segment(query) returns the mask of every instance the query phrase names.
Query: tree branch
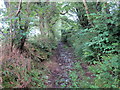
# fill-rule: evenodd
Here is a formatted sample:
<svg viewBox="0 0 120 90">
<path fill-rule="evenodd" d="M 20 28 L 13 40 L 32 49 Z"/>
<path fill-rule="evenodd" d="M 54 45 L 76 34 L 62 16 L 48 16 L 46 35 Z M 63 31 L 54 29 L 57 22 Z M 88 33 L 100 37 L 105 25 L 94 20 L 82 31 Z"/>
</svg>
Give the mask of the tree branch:
<svg viewBox="0 0 120 90">
<path fill-rule="evenodd" d="M 83 0 L 83 2 L 85 9 L 87 16 L 89 23 L 91 23 L 92 27 L 94 27 L 94 26 L 91 20 L 90 20 L 88 8 L 86 1 L 87 0 Z"/>
<path fill-rule="evenodd" d="M 20 0 L 20 1 L 17 12 L 16 13 L 15 17 L 17 17 L 20 12 L 20 11 L 22 7 L 22 0 Z"/>
</svg>

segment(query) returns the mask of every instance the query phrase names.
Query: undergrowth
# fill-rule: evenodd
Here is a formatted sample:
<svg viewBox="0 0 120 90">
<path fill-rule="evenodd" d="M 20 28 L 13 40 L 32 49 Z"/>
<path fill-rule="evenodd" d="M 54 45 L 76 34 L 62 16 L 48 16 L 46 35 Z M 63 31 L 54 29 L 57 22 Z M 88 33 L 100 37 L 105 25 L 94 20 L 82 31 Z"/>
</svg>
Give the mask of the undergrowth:
<svg viewBox="0 0 120 90">
<path fill-rule="evenodd" d="M 95 75 L 95 77 L 92 82 L 88 82 L 90 78 L 88 78 L 80 73 L 79 72 L 84 72 L 82 71 L 81 71 L 81 67 L 79 65 L 81 64 L 77 64 L 73 67 L 79 71 L 75 71 L 70 73 L 70 77 L 72 78 L 73 85 L 70 87 L 74 87 L 91 88 L 119 88 L 119 83 L 120 79 L 119 78 L 118 79 L 120 70 L 119 69 L 119 60 L 120 46 L 119 35 L 120 33 L 118 27 L 119 29 L 118 20 L 119 20 L 118 13 L 114 14 L 114 18 L 111 13 L 104 13 L 100 12 L 96 13 L 91 13 L 89 14 L 91 19 L 93 20 L 94 26 L 95 27 L 83 28 L 79 27 L 78 31 L 67 33 L 67 37 L 69 34 L 72 36 L 67 38 L 67 42 L 72 45 L 74 49 L 77 56 L 79 56 L 81 61 L 88 64 L 89 65 L 88 69 Z M 77 77 L 81 76 L 82 78 L 82 80 Z M 85 70 L 84 73 L 86 72 Z M 109 19 L 106 19 L 107 18 Z"/>
<path fill-rule="evenodd" d="M 1 57 L 2 63 L 1 69 L 2 73 L 1 72 L 2 76 L 2 87 L 5 88 L 20 88 L 35 87 L 45 88 L 46 87 L 45 83 L 47 79 L 45 76 L 46 76 L 47 70 L 46 70 L 39 69 L 43 67 L 41 66 L 40 68 L 36 68 L 35 65 L 36 65 L 35 62 L 37 61 L 32 60 L 29 56 L 29 58 L 25 56 L 27 54 L 23 53 L 21 54 L 18 49 L 13 48 L 12 53 L 10 50 L 9 46 L 6 46 L 3 50 L 3 51 L 6 50 L 7 52 L 3 52 L 2 55 L 2 59 Z M 9 50 L 10 52 L 8 52 Z"/>
</svg>

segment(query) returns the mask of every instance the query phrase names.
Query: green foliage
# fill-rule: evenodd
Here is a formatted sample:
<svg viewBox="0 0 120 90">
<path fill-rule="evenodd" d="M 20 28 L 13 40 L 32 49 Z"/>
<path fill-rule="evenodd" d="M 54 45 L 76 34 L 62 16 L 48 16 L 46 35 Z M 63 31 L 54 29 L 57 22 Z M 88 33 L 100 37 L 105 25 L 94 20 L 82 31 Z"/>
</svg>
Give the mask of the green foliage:
<svg viewBox="0 0 120 90">
<path fill-rule="evenodd" d="M 108 12 L 106 7 L 110 8 L 112 6 L 114 7 L 115 4 L 107 3 L 108 4 L 102 3 L 100 3 L 100 8 L 102 9 L 98 12 L 96 12 L 92 10 L 89 15 L 90 19 L 94 26 L 95 27 L 89 26 L 87 23 L 87 22 L 81 19 L 84 18 L 84 19 L 86 18 L 82 15 L 86 16 L 85 12 L 83 13 L 81 13 L 81 9 L 79 7 L 81 7 L 82 6 L 77 6 L 76 8 L 79 8 L 77 13 L 74 11 L 77 14 L 78 18 L 82 21 L 78 22 L 83 26 L 83 22 L 85 24 L 88 25 L 87 27 L 82 27 L 80 26 L 77 30 L 70 33 L 62 34 L 64 34 L 64 37 L 66 37 L 67 42 L 72 45 L 75 51 L 75 52 L 82 60 L 83 61 L 96 66 L 92 67 L 94 66 L 90 66 L 91 69 L 89 70 L 92 71 L 96 76 L 95 81 L 93 81 L 93 83 L 88 82 L 87 84 L 83 83 L 89 81 L 89 79 L 83 80 L 84 82 L 81 81 L 77 81 L 77 79 L 73 77 L 78 77 L 77 72 L 75 72 L 71 73 L 72 78 L 73 82 L 78 82 L 78 84 L 79 85 L 75 84 L 77 88 L 80 84 L 80 86 L 83 86 L 83 88 L 89 88 L 87 87 L 96 88 L 101 88 L 99 87 L 108 88 L 117 88 L 119 80 L 118 79 L 118 71 L 119 73 L 118 64 L 118 59 L 120 51 L 119 44 L 120 46 L 120 41 L 119 36 L 120 38 L 119 26 L 118 22 L 119 18 L 118 15 L 119 11 L 118 9 L 112 10 L 112 13 Z M 94 9 L 95 11 L 95 3 L 88 3 L 89 10 Z M 69 30 L 65 28 L 66 30 L 66 32 L 69 32 L 71 28 Z M 73 28 L 77 26 L 72 25 Z M 93 4 L 93 6 L 89 6 L 92 4 Z M 68 23 L 69 24 L 68 22 L 66 25 L 66 27 Z M 79 67 L 74 66 L 77 68 Z M 81 4 L 79 3 L 78 3 L 79 5 Z M 73 6 L 75 7 L 74 5 Z"/>
<path fill-rule="evenodd" d="M 47 78 L 45 78 L 46 74 L 45 76 L 44 72 L 36 69 L 34 71 L 33 69 L 30 73 L 30 76 L 32 76 L 32 82 L 30 83 L 32 86 L 33 87 L 46 88 L 45 84 L 43 83 L 45 83 Z"/>
<path fill-rule="evenodd" d="M 50 51 L 56 48 L 56 44 L 57 42 L 56 41 L 51 39 L 47 37 L 42 35 L 37 35 L 39 36 L 35 36 L 28 40 L 30 41 L 27 41 L 36 47 L 36 48 L 41 49 L 44 51 L 48 52 L 52 52 Z"/>
<path fill-rule="evenodd" d="M 17 64 L 8 64 L 7 62 L 3 62 L 6 64 L 3 66 L 5 69 L 3 69 L 2 74 L 3 84 L 2 84 L 4 88 L 9 88 L 18 87 L 25 88 L 29 86 L 33 87 L 37 87 L 44 88 L 47 86 L 44 84 L 48 78 L 46 78 L 46 71 L 40 70 L 41 69 L 36 69 L 36 68 L 32 66 L 31 70 L 28 70 L 26 65 L 26 67 L 24 66 L 24 67 L 20 65 L 16 66 L 18 67 L 14 66 Z M 23 66 L 24 64 L 25 63 L 21 63 Z"/>
<path fill-rule="evenodd" d="M 108 55 L 110 56 L 102 56 L 102 58 L 106 61 L 102 62 L 98 62 L 100 61 L 95 62 L 94 60 L 94 64 L 96 65 L 91 65 L 87 68 L 89 68 L 89 71 L 91 71 L 95 77 L 94 78 L 90 78 L 90 77 L 83 75 L 87 72 L 85 71 L 84 71 L 80 65 L 81 62 L 79 61 L 75 63 L 73 67 L 75 70 L 76 71 L 71 71 L 69 72 L 69 76 L 71 79 L 72 83 L 71 88 L 80 88 L 78 87 L 85 88 L 116 88 L 120 87 L 118 85 L 119 81 L 118 77 L 119 77 L 118 71 L 119 73 L 118 65 L 119 67 L 118 61 L 118 59 L 119 61 L 118 56 L 114 55 L 115 56 L 111 55 Z"/>
<path fill-rule="evenodd" d="M 46 60 L 52 54 L 52 50 L 56 48 L 59 38 L 57 32 L 58 26 L 62 23 L 61 33 L 62 33 L 61 37 L 64 42 L 73 47 L 76 54 L 78 56 L 82 59 L 80 62 L 75 63 L 74 67 L 72 67 L 76 70 L 68 73 L 71 79 L 72 83 L 71 87 L 78 88 L 76 87 L 89 88 L 118 88 L 119 79 L 118 78 L 119 71 L 118 67 L 120 51 L 120 25 L 119 20 L 120 22 L 119 11 L 120 7 L 118 7 L 120 3 L 114 3 L 116 4 L 110 3 L 98 2 L 86 3 L 88 7 L 84 6 L 83 2 L 71 3 L 65 2 L 67 3 L 52 3 L 48 2 L 44 3 L 42 2 L 26 3 L 22 3 L 21 8 L 16 8 L 21 3 L 15 2 L 10 4 L 7 8 L 7 12 L 3 15 L 9 17 L 9 19 L 5 19 L 9 26 L 9 27 L 1 30 L 4 35 L 8 35 L 7 40 L 11 46 L 10 47 L 16 46 L 23 47 L 27 39 L 28 45 L 33 47 L 25 46 L 29 48 L 29 53 L 32 53 L 33 57 L 38 58 L 42 58 Z M 19 55 L 14 55 L 17 57 L 12 58 L 12 57 L 8 60 L 8 58 L 4 61 L 3 68 L 3 86 L 7 88 L 18 87 L 27 87 L 27 86 L 44 88 L 46 87 L 44 83 L 46 79 L 45 73 L 42 72 L 37 68 L 32 67 L 29 71 L 27 70 L 30 62 L 25 58 L 21 56 L 18 60 Z M 85 72 L 80 65 L 81 61 L 90 64 L 89 69 L 96 77 L 92 80 L 88 77 L 84 76 Z M 39 28 L 41 34 L 33 37 L 29 37 L 28 35 L 33 27 Z M 77 17 L 74 21 L 67 16 L 73 17 L 73 14 L 77 15 Z M 21 11 L 16 15 L 18 9 Z M 63 87 L 67 86 L 64 83 L 62 86 Z M 57 22 L 61 19 L 60 23 Z M 9 63 L 5 61 L 10 61 L 9 60 L 11 60 Z M 17 63 L 17 59 L 18 61 L 20 63 Z M 24 49 L 22 48 L 21 52 Z M 13 53 L 13 55 L 15 54 L 17 53 Z M 12 50 L 15 52 L 17 51 Z M 82 76 L 82 78 L 79 77 Z"/>
<path fill-rule="evenodd" d="M 57 31 L 59 22 L 57 26 L 57 21 L 60 20 L 59 16 L 59 12 L 58 7 L 60 8 L 61 5 L 57 5 L 56 3 L 35 2 L 31 3 L 23 2 L 10 2 L 8 6 L 6 8 L 5 17 L 9 17 L 10 18 L 3 20 L 7 23 L 8 27 L 2 29 L 3 33 L 6 36 L 2 39 L 5 39 L 11 48 L 8 52 L 8 50 L 6 50 L 7 54 L 10 52 L 8 56 L 9 56 L 9 59 L 7 57 L 5 60 L 7 61 L 4 61 L 5 65 L 3 65 L 4 69 L 3 67 L 3 87 L 7 88 L 20 87 L 18 88 L 30 87 L 36 87 L 45 88 L 45 84 L 44 83 L 46 79 L 46 75 L 38 69 L 40 65 L 36 65 L 36 67 L 33 67 L 34 65 L 25 59 L 29 58 L 28 57 L 33 59 L 33 61 L 36 60 L 48 60 L 49 56 L 52 55 L 52 50 L 56 49 L 58 36 Z M 41 34 L 35 36 L 37 37 L 31 37 L 31 35 L 35 33 L 34 29 L 36 29 L 36 27 L 38 31 L 39 29 Z M 28 55 L 21 57 L 19 55 L 15 55 L 18 54 L 23 55 L 23 52 Z M 29 66 L 33 66 L 31 70 L 27 70 Z M 14 51 L 17 47 L 18 51 Z M 13 57 L 10 56 L 12 52 L 13 55 Z M 7 62 L 5 62 L 10 60 L 10 64 Z M 33 31 L 32 34 L 31 33 L 30 35 L 31 31 Z M 11 63 L 13 60 L 15 62 Z M 13 54 L 13 51 L 14 52 L 16 53 Z M 19 64 L 17 62 L 18 60 Z M 1 38 L 1 34 L 0 36 Z M 26 64 L 27 62 L 27 66 Z"/>
</svg>

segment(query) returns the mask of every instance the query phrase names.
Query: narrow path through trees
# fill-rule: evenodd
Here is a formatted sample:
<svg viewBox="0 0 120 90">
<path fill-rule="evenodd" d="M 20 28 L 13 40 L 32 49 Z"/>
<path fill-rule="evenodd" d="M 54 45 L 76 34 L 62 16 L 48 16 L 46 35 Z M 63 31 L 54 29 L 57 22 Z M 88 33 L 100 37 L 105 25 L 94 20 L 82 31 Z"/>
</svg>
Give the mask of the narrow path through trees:
<svg viewBox="0 0 120 90">
<path fill-rule="evenodd" d="M 53 88 L 59 88 L 66 87 L 70 87 L 72 84 L 71 78 L 68 76 L 70 76 L 69 73 L 70 71 L 74 71 L 73 66 L 74 63 L 78 61 L 74 60 L 76 59 L 76 57 L 73 52 L 72 48 L 66 46 L 64 43 L 60 42 L 58 45 L 57 49 L 55 50 L 54 54 L 51 58 L 50 62 L 47 62 L 43 64 L 48 67 L 46 68 L 51 72 L 48 76 L 48 81 L 46 83 L 48 87 Z M 87 65 L 86 67 L 84 63 L 84 66 L 83 64 L 81 65 L 86 72 L 87 70 Z M 90 75 L 86 75 L 89 76 L 92 74 L 90 72 Z M 89 72 L 85 73 L 86 74 Z"/>
<path fill-rule="evenodd" d="M 0 2 L 0 66 L 1 64 L 0 73 L 0 88 L 33 88 L 31 87 L 40 88 L 100 88 L 119 88 L 119 82 L 120 72 L 119 68 L 120 40 L 120 23 L 119 25 L 120 17 L 119 19 L 120 2 L 116 0 L 112 2 L 108 1 L 102 2 L 87 2 L 87 0 L 80 0 L 83 2 L 49 2 L 49 0 L 45 2 L 22 2 L 22 0 L 19 0 L 19 2 L 6 2 L 6 0 L 2 0 L 3 5 Z"/>
<path fill-rule="evenodd" d="M 45 66 L 47 66 L 51 73 L 51 75 L 49 75 L 49 79 L 47 85 L 48 83 L 48 87 L 57 88 L 55 87 L 59 88 L 63 86 L 69 87 L 71 85 L 71 81 L 69 77 L 68 72 L 72 69 L 72 65 L 74 62 L 73 63 L 74 56 L 71 52 L 71 49 L 69 49 L 69 50 L 65 48 L 65 46 L 61 41 L 58 45 L 58 47 L 55 51 L 54 55 L 51 57 L 51 61 L 48 63 L 49 62 L 45 63 Z"/>
</svg>

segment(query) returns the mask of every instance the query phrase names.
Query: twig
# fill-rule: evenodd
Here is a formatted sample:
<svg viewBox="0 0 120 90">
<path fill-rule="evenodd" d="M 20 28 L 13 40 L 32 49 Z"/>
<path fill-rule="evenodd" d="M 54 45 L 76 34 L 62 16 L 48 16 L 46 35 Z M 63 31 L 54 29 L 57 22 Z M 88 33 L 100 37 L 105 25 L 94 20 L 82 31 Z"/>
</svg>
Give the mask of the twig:
<svg viewBox="0 0 120 90">
<path fill-rule="evenodd" d="M 20 0 L 20 1 L 17 12 L 16 13 L 15 17 L 17 17 L 20 12 L 20 11 L 22 7 L 22 0 Z"/>
</svg>

